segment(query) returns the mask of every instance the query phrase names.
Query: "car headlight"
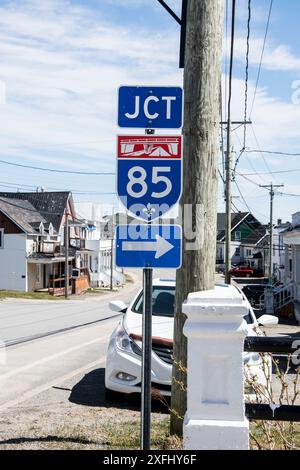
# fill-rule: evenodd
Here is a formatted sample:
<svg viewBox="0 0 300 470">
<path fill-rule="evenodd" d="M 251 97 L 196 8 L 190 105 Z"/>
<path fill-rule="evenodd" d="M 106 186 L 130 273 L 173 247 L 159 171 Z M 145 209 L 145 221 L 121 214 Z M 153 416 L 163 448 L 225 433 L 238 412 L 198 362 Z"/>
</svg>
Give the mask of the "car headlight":
<svg viewBox="0 0 300 470">
<path fill-rule="evenodd" d="M 116 337 L 116 343 L 118 348 L 124 351 L 128 352 L 133 353 L 140 356 L 142 355 L 141 347 L 135 342 L 131 339 L 126 330 L 124 326 L 122 321 L 117 328 Z"/>
</svg>

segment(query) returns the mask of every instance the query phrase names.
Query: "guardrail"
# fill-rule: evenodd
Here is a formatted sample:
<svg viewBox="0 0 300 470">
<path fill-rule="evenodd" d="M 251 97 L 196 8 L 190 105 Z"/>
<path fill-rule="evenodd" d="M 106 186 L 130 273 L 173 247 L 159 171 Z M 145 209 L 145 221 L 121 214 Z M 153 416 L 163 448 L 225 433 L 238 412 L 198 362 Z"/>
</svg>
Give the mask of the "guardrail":
<svg viewBox="0 0 300 470">
<path fill-rule="evenodd" d="M 289 336 L 283 337 L 271 337 L 259 336 L 257 337 L 246 337 L 244 343 L 244 351 L 249 352 L 284 354 L 289 354 L 298 356 L 300 352 L 300 340 L 296 340 L 295 338 Z M 300 405 L 264 404 L 247 403 L 245 405 L 245 411 L 246 415 L 249 420 L 287 421 L 294 422 L 300 422 Z"/>
<path fill-rule="evenodd" d="M 299 343 L 300 339 L 298 340 L 290 336 L 275 337 L 259 336 L 246 336 L 244 343 L 244 351 L 249 352 L 274 353 L 281 353 L 294 354 L 300 345 Z"/>
</svg>

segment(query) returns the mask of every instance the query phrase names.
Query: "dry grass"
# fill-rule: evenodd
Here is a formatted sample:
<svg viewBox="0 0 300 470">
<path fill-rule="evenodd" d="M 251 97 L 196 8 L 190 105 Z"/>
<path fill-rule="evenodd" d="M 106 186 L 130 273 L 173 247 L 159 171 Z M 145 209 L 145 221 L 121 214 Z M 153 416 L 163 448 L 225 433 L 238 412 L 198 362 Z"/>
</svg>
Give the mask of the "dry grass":
<svg viewBox="0 0 300 470">
<path fill-rule="evenodd" d="M 52 296 L 46 293 L 40 292 L 24 292 L 16 291 L 0 290 L 0 299 L 11 298 L 19 299 L 40 300 L 62 300 L 65 298 L 63 297 L 58 297 Z"/>
</svg>

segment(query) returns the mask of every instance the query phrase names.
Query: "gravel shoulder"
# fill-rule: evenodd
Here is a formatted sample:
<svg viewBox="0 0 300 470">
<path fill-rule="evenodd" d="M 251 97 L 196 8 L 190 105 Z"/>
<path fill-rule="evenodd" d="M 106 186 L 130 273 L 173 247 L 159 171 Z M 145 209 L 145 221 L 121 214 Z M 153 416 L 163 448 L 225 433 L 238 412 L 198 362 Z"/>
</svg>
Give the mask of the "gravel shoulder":
<svg viewBox="0 0 300 470">
<path fill-rule="evenodd" d="M 0 416 L 0 450 L 16 449 L 21 450 L 51 450 L 55 449 L 76 450 L 99 450 L 118 448 L 122 447 L 122 442 L 132 441 L 132 446 L 138 448 L 138 436 L 137 432 L 140 418 L 140 398 L 123 396 L 113 401 L 109 401 L 105 398 L 104 383 L 104 368 L 99 368 L 85 373 L 50 389 L 15 407 L 2 412 Z M 154 439 L 164 440 L 168 434 L 168 417 L 167 408 L 159 403 L 154 403 L 152 419 L 154 430 Z"/>
</svg>

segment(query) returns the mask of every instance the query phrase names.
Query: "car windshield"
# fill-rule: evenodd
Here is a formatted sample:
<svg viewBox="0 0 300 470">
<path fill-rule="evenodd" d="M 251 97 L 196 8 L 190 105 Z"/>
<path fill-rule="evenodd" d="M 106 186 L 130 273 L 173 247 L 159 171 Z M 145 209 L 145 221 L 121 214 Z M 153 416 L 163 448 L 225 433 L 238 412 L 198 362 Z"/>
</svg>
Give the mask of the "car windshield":
<svg viewBox="0 0 300 470">
<path fill-rule="evenodd" d="M 158 287 L 153 287 L 152 294 L 152 307 L 154 316 L 167 317 L 174 317 L 175 297 L 175 287 L 156 286 Z M 143 292 L 141 292 L 133 305 L 132 310 L 135 313 L 143 313 Z M 244 316 L 244 319 L 248 325 L 254 323 L 252 316 L 249 310 L 247 315 Z"/>
<path fill-rule="evenodd" d="M 167 286 L 154 286 L 152 293 L 152 300 L 153 316 L 174 317 L 175 295 L 175 287 Z M 132 311 L 136 313 L 142 314 L 143 310 L 143 293 L 141 292 L 133 306 Z"/>
</svg>

